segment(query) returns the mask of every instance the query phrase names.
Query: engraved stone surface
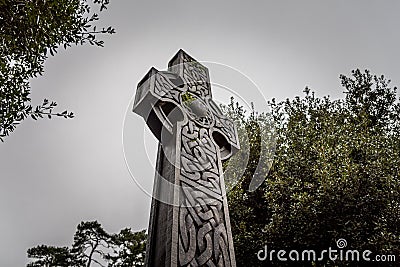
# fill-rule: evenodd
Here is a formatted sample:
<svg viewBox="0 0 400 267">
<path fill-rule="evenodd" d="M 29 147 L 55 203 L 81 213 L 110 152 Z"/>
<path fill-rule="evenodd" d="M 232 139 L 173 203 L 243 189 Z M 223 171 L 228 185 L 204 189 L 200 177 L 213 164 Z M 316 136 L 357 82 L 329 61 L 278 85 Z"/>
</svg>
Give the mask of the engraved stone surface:
<svg viewBox="0 0 400 267">
<path fill-rule="evenodd" d="M 152 68 L 138 85 L 133 111 L 142 116 L 153 133 L 160 140 L 157 162 L 149 227 L 146 266 L 156 267 L 165 266 L 171 267 L 182 266 L 219 266 L 236 267 L 222 167 L 222 161 L 233 155 L 239 148 L 237 133 L 234 123 L 221 112 L 212 98 L 208 69 L 181 50 L 169 62 L 168 71 L 159 71 Z"/>
</svg>

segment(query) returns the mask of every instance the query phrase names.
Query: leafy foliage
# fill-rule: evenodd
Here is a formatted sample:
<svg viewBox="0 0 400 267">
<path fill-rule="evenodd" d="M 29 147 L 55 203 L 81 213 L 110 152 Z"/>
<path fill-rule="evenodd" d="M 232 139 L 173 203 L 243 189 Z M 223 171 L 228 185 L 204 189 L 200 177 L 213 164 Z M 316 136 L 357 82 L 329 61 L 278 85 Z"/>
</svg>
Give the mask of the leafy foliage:
<svg viewBox="0 0 400 267">
<path fill-rule="evenodd" d="M 44 63 L 49 55 L 53 56 L 61 46 L 65 48 L 75 45 L 87 44 L 98 46 L 104 46 L 104 41 L 96 39 L 99 34 L 111 34 L 115 32 L 112 27 L 97 29 L 95 23 L 99 18 L 98 14 L 93 12 L 87 0 L 33 0 L 29 1 L 17 0 L 0 0 L 0 141 L 13 132 L 18 124 L 29 116 L 33 119 L 55 116 L 71 118 L 75 115 L 71 112 L 54 112 L 53 110 L 58 104 L 44 100 L 42 104 L 34 108 L 31 105 L 29 80 L 42 75 L 44 70 Z M 107 6 L 110 0 L 93 0 L 93 3 L 99 5 L 102 12 Z"/>
<path fill-rule="evenodd" d="M 361 250 L 369 249 L 376 254 L 389 254 L 400 255 L 400 181 L 399 177 L 400 159 L 400 105 L 396 98 L 396 88 L 390 88 L 390 81 L 383 76 L 376 76 L 367 71 L 354 70 L 349 78 L 341 74 L 340 79 L 345 90 L 343 99 L 333 100 L 328 97 L 318 98 L 307 87 L 304 91 L 305 96 L 277 103 L 274 99 L 269 103 L 272 117 L 255 116 L 243 119 L 251 144 L 249 162 L 242 181 L 229 193 L 230 213 L 238 266 L 263 266 L 267 263 L 258 261 L 256 253 L 266 245 L 272 249 L 313 249 L 318 252 L 336 246 L 336 241 L 340 238 L 346 238 L 349 248 Z M 256 121 L 267 119 L 274 123 L 276 146 L 274 162 L 262 186 L 253 193 L 247 190 L 259 157 L 260 143 L 260 128 Z M 293 266 L 346 266 L 365 266 L 361 263 L 351 262 L 334 263 L 326 262 L 295 262 Z M 290 264 L 283 262 L 267 262 L 273 266 L 285 266 Z M 231 112 L 244 113 L 231 105 Z"/>
<path fill-rule="evenodd" d="M 39 259 L 34 262 L 28 264 L 27 266 L 30 267 L 55 266 L 83 266 L 83 263 L 79 263 L 75 261 L 71 253 L 69 248 L 65 247 L 57 247 L 42 245 L 36 247 L 28 249 L 27 253 L 29 258 L 34 258 Z"/>
<path fill-rule="evenodd" d="M 229 206 L 234 243 L 237 266 L 256 266 L 260 263 L 253 257 L 258 250 L 264 246 L 264 242 L 260 235 L 260 229 L 264 229 L 266 218 L 270 218 L 271 214 L 266 208 L 267 203 L 264 197 L 265 187 L 265 183 L 260 182 L 260 186 L 256 191 L 250 190 L 250 185 L 253 178 L 256 180 L 260 178 L 260 173 L 258 163 L 260 159 L 263 161 L 261 165 L 265 169 L 262 173 L 267 173 L 271 165 L 275 148 L 275 141 L 276 135 L 272 118 L 267 114 L 259 114 L 255 111 L 253 105 L 251 113 L 247 115 L 245 110 L 231 98 L 231 103 L 226 107 L 222 107 L 224 113 L 236 121 L 236 124 L 241 148 L 237 154 L 223 164 L 224 168 L 224 175 L 227 187 Z M 261 152 L 261 146 L 265 146 L 265 151 Z"/>
<path fill-rule="evenodd" d="M 128 228 L 123 229 L 117 234 L 110 234 L 105 231 L 97 221 L 91 221 L 89 222 L 82 222 L 77 226 L 77 230 L 74 236 L 74 241 L 71 248 L 65 247 L 58 247 L 43 245 L 28 249 L 28 257 L 35 260 L 29 263 L 26 267 L 47 266 L 85 266 L 87 267 L 96 265 L 101 266 L 120 267 L 144 266 L 144 262 L 146 241 L 146 236 L 145 231 L 133 232 Z"/>
<path fill-rule="evenodd" d="M 145 241 L 147 237 L 144 230 L 137 232 L 133 233 L 129 228 L 126 228 L 121 230 L 119 234 L 113 236 L 114 243 L 117 247 L 114 251 L 115 255 L 109 255 L 106 259 L 110 261 L 110 266 L 121 267 L 140 266 L 144 266 L 145 255 L 146 245 Z"/>
</svg>

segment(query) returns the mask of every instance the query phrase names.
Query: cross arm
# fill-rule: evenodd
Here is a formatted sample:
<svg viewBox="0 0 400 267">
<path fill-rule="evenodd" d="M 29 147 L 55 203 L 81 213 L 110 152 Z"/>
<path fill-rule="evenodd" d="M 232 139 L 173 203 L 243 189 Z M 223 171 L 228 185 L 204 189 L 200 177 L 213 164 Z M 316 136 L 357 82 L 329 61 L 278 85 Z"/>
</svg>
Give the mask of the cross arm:
<svg viewBox="0 0 400 267">
<path fill-rule="evenodd" d="M 220 148 L 221 156 L 223 160 L 227 159 L 234 155 L 240 148 L 238 137 L 237 128 L 234 123 L 234 121 L 223 114 L 216 103 L 211 99 L 209 99 L 209 105 L 214 116 L 215 122 L 213 128 L 213 132 L 212 134 L 215 141 Z"/>
<path fill-rule="evenodd" d="M 155 136 L 160 140 L 163 127 L 168 130 L 172 135 L 173 131 L 173 122 L 170 120 L 174 117 L 181 117 L 181 113 L 179 107 L 179 95 L 184 89 L 184 84 L 181 78 L 176 74 L 171 72 L 159 71 L 152 67 L 149 71 L 139 83 L 137 87 L 133 109 L 133 111 L 143 117 L 149 127 Z M 179 118 L 175 118 L 175 120 L 179 120 Z"/>
</svg>

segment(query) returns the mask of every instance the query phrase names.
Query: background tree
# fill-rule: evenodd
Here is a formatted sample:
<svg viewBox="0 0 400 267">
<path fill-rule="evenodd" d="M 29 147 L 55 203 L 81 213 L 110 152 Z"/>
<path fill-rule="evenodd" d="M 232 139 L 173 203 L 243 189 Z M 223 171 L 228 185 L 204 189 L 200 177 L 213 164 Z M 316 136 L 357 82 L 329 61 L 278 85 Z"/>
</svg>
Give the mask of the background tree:
<svg viewBox="0 0 400 267">
<path fill-rule="evenodd" d="M 265 168 L 265 173 L 270 169 L 275 149 L 275 135 L 274 122 L 269 114 L 259 114 L 255 111 L 253 106 L 250 114 L 246 114 L 246 110 L 232 99 L 228 106 L 221 106 L 223 112 L 236 121 L 238 133 L 239 141 L 241 148 L 234 156 L 227 161 L 223 163 L 224 171 L 224 176 L 227 189 L 231 224 L 234 241 L 235 251 L 237 266 L 256 266 L 261 263 L 254 256 L 257 251 L 264 246 L 264 241 L 260 234 L 261 230 L 265 227 L 265 223 L 271 215 L 264 197 L 265 191 L 265 185 L 262 181 L 264 177 L 255 175 L 259 160 L 263 161 L 261 165 Z M 250 186 L 254 176 L 262 179 L 257 183 L 261 184 L 259 188 L 251 193 L 249 192 Z M 266 150 L 262 156 L 261 149 L 262 142 Z"/>
<path fill-rule="evenodd" d="M 79 45 L 88 44 L 98 46 L 103 46 L 104 42 L 97 39 L 99 34 L 111 34 L 115 32 L 112 27 L 97 29 L 95 23 L 99 18 L 98 14 L 93 11 L 87 0 L 0 0 L 0 137 L 1 141 L 13 131 L 20 122 L 29 117 L 35 120 L 44 116 L 51 118 L 51 115 L 71 118 L 75 115 L 71 112 L 54 112 L 57 103 L 45 99 L 41 105 L 35 107 L 31 105 L 29 80 L 42 75 L 44 70 L 44 63 L 48 56 L 56 53 L 60 46 L 66 48 L 72 45 Z M 100 6 L 100 11 L 105 10 L 110 0 L 93 0 L 93 3 Z"/>
<path fill-rule="evenodd" d="M 74 236 L 74 241 L 71 248 L 65 247 L 58 247 L 43 245 L 28 249 L 28 258 L 35 259 L 26 266 L 30 267 L 43 266 L 49 267 L 56 266 L 74 266 L 81 267 L 100 266 L 121 267 L 144 266 L 144 262 L 146 242 L 146 236 L 145 231 L 133 232 L 128 228 L 122 229 L 118 234 L 110 234 L 105 231 L 97 221 L 92 221 L 88 222 L 82 222 L 77 226 L 77 230 Z"/>
<path fill-rule="evenodd" d="M 113 240 L 115 245 L 114 254 L 108 255 L 107 260 L 109 260 L 109 266 L 122 267 L 140 266 L 144 266 L 146 246 L 146 240 L 147 236 L 144 230 L 137 232 L 133 232 L 128 228 L 124 228 L 126 229 L 121 230 L 118 234 L 113 236 Z"/>
<path fill-rule="evenodd" d="M 64 267 L 75 266 L 84 266 L 83 262 L 77 262 L 74 258 L 72 253 L 71 253 L 69 248 L 65 247 L 57 247 L 51 246 L 42 245 L 35 247 L 28 250 L 28 257 L 37 259 L 36 261 L 28 264 L 27 267 L 39 267 L 60 266 Z"/>
<path fill-rule="evenodd" d="M 273 100 L 269 103 L 271 110 L 271 116 L 254 115 L 246 118 L 238 108 L 231 104 L 231 113 L 237 113 L 242 117 L 241 124 L 247 131 L 251 145 L 249 162 L 242 180 L 229 194 L 230 213 L 238 266 L 283 266 L 292 264 L 281 262 L 259 262 L 256 253 L 266 245 L 271 249 L 301 250 L 310 249 L 321 251 L 330 247 L 336 248 L 336 241 L 340 238 L 347 239 L 347 249 L 370 250 L 377 254 L 389 254 L 400 255 L 400 181 L 399 177 L 400 159 L 400 105 L 396 98 L 396 88 L 390 88 L 390 81 L 381 76 L 371 75 L 369 71 L 354 70 L 350 77 L 340 75 L 341 83 L 345 90 L 343 99 L 332 100 L 328 97 L 318 98 L 306 87 L 304 97 L 280 102 Z M 276 142 L 276 152 L 272 166 L 262 186 L 254 192 L 248 192 L 248 186 L 258 162 L 262 130 L 258 121 L 268 125 L 274 124 L 274 134 Z M 291 266 L 365 266 L 365 262 L 295 262 Z M 384 266 L 395 266 L 395 263 L 388 263 Z"/>
</svg>

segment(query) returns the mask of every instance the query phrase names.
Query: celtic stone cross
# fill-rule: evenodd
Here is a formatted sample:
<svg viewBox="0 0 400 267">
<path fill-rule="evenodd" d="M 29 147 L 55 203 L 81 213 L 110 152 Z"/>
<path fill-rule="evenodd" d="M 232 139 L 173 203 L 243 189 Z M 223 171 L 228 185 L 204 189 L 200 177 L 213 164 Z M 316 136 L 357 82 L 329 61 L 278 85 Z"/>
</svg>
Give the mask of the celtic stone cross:
<svg viewBox="0 0 400 267">
<path fill-rule="evenodd" d="M 239 149 L 237 132 L 233 122 L 222 114 L 216 103 L 212 99 L 208 69 L 181 50 L 169 62 L 168 71 L 160 71 L 152 68 L 138 85 L 133 111 L 142 116 L 153 133 L 159 140 L 159 147 L 151 210 L 146 260 L 146 266 L 156 267 L 199 266 L 217 266 L 232 267 L 236 266 L 222 167 L 222 160 L 227 159 Z"/>
</svg>

